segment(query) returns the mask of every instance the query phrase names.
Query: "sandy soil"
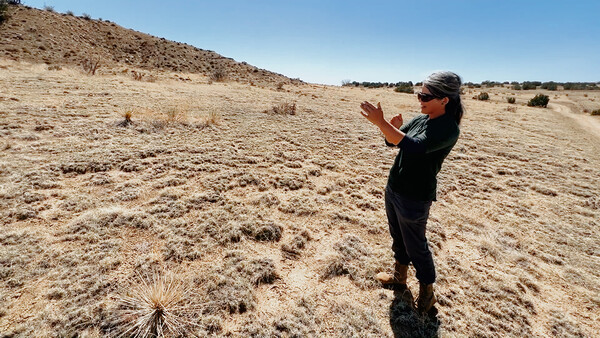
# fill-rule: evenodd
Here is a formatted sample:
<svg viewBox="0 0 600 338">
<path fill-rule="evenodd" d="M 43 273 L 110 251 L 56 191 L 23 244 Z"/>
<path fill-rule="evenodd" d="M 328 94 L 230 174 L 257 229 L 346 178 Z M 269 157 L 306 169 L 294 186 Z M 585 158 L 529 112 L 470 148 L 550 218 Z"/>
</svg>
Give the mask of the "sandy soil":
<svg viewBox="0 0 600 338">
<path fill-rule="evenodd" d="M 597 230 L 600 217 L 599 148 L 596 117 L 582 125 L 583 114 L 576 109 L 599 101 L 599 93 L 552 92 L 548 110 L 524 105 L 536 92 L 489 88 L 490 101 L 472 100 L 479 90 L 465 88 L 467 110 L 461 128 L 461 138 L 444 165 L 428 229 L 438 271 L 436 312 L 421 319 L 400 303 L 392 291 L 380 289 L 373 281 L 374 274 L 391 268 L 392 260 L 383 203 L 383 190 L 396 150 L 384 146 L 381 134 L 360 115 L 358 106 L 363 100 L 381 103 L 388 117 L 403 111 L 406 120 L 418 114 L 416 97 L 387 90 L 310 85 L 284 85 L 281 90 L 231 82 L 209 84 L 208 78 L 192 74 L 156 72 L 154 82 L 137 81 L 115 68 L 113 74 L 90 76 L 73 67 L 51 72 L 46 65 L 0 60 L 0 195 L 2 227 L 0 259 L 0 332 L 54 336 L 76 332 L 97 336 L 117 329 L 118 299 L 136 283 L 136 276 L 159 270 L 173 273 L 193 291 L 187 297 L 189 308 L 183 314 L 198 335 L 263 336 L 569 336 L 593 336 L 600 331 L 600 238 Z M 275 114 L 274 105 L 295 103 L 295 114 Z M 131 113 L 132 125 L 121 125 L 127 112 Z M 411 270 L 410 287 L 416 293 L 418 287 Z M 509 106 L 504 97 L 515 95 L 517 103 Z"/>
</svg>

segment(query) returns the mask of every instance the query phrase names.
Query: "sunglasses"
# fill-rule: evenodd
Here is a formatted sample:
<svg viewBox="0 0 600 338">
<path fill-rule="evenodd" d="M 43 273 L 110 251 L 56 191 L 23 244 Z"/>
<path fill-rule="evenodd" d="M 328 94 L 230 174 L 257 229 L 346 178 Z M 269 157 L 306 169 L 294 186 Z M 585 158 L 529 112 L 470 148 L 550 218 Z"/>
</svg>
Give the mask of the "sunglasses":
<svg viewBox="0 0 600 338">
<path fill-rule="evenodd" d="M 427 94 L 422 92 L 417 92 L 419 93 L 416 93 L 419 100 L 423 102 L 428 102 L 436 98 L 435 96 L 431 94 Z"/>
</svg>

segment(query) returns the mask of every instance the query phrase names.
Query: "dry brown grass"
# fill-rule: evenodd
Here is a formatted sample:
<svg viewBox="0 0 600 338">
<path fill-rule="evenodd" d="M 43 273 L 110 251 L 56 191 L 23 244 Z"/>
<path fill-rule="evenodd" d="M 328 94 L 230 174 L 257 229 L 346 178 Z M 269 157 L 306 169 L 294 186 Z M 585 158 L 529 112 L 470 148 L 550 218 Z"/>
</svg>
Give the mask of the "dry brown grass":
<svg viewBox="0 0 600 338">
<path fill-rule="evenodd" d="M 428 233 L 438 272 L 436 314 L 418 318 L 401 296 L 375 286 L 372 275 L 392 267 L 392 257 L 383 201 L 383 190 L 396 150 L 384 147 L 380 133 L 357 112 L 358 104 L 365 100 L 381 102 L 387 116 L 403 111 L 406 121 L 419 113 L 414 97 L 389 90 L 285 84 L 285 90 L 230 82 L 208 84 L 206 75 L 160 72 L 155 83 L 132 79 L 131 68 L 104 66 L 96 76 L 82 76 L 79 66 L 50 71 L 46 65 L 4 60 L 0 62 L 0 87 L 12 89 L 0 94 L 0 145 L 6 145 L 0 155 L 0 332 L 20 336 L 105 336 L 118 331 L 113 315 L 119 307 L 118 296 L 133 295 L 132 281 L 138 274 L 151 276 L 155 270 L 174 271 L 173 278 L 182 282 L 185 304 L 181 329 L 198 336 L 548 336 L 592 336 L 600 330 L 600 279 L 598 221 L 600 214 L 598 171 L 600 164 L 596 119 L 582 112 L 600 99 L 600 93 L 553 92 L 549 110 L 524 107 L 532 93 L 490 87 L 489 101 L 468 100 L 461 138 L 440 172 L 438 201 L 433 205 Z M 295 102 L 296 115 L 263 112 L 282 102 Z M 507 110 L 506 96 L 516 96 L 516 110 Z M 415 292 L 418 287 L 411 267 L 408 286 Z M 131 124 L 120 128 L 128 110 Z M 166 281 L 154 290 L 168 290 Z"/>
</svg>

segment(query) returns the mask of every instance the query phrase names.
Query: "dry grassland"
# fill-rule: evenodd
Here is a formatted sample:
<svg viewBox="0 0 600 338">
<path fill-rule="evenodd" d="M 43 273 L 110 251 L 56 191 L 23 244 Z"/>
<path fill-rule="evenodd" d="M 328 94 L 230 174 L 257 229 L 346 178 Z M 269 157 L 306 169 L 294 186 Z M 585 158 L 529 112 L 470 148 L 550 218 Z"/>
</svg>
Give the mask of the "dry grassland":
<svg viewBox="0 0 600 338">
<path fill-rule="evenodd" d="M 386 89 L 375 90 L 307 85 L 285 85 L 280 89 L 230 82 L 209 84 L 209 78 L 191 74 L 151 73 L 154 82 L 137 81 L 117 68 L 112 74 L 89 76 L 76 69 L 49 70 L 45 65 L 0 60 L 0 332 L 22 336 L 104 335 L 137 332 L 140 319 L 154 299 L 168 298 L 169 313 L 176 321 L 166 335 L 266 336 L 399 337 L 432 336 L 593 336 L 600 332 L 599 138 L 595 123 L 576 111 L 600 101 L 599 93 L 558 92 L 550 94 L 554 109 L 529 108 L 524 105 L 536 92 L 492 88 L 487 102 L 470 99 L 480 91 L 465 90 L 466 112 L 460 140 L 444 164 L 428 230 L 438 272 L 436 313 L 420 319 L 391 291 L 380 289 L 373 281 L 374 274 L 391 268 L 392 258 L 383 200 L 385 182 L 396 151 L 385 146 L 381 134 L 358 113 L 360 101 L 381 102 L 387 115 L 406 111 L 405 119 L 418 115 L 415 96 Z M 518 103 L 509 106 L 504 97 L 515 94 Z M 419 289 L 411 270 L 409 287 Z"/>
</svg>

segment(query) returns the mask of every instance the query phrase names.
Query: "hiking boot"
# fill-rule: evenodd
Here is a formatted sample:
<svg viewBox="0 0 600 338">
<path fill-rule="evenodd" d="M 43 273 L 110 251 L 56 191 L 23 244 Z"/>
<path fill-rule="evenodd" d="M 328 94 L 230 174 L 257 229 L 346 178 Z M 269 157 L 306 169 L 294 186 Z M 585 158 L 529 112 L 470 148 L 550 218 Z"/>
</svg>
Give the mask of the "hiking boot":
<svg viewBox="0 0 600 338">
<path fill-rule="evenodd" d="M 422 314 L 428 312 L 436 302 L 436 299 L 433 288 L 433 284 L 426 284 L 420 283 L 420 287 L 419 294 L 417 301 L 417 308 L 418 312 Z"/>
<path fill-rule="evenodd" d="M 403 265 L 397 262 L 396 261 L 394 269 L 394 273 L 392 274 L 381 272 L 376 275 L 377 280 L 382 283 L 383 287 L 387 288 L 396 289 L 405 289 L 406 287 L 408 265 Z"/>
</svg>

